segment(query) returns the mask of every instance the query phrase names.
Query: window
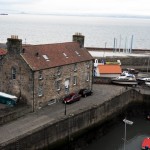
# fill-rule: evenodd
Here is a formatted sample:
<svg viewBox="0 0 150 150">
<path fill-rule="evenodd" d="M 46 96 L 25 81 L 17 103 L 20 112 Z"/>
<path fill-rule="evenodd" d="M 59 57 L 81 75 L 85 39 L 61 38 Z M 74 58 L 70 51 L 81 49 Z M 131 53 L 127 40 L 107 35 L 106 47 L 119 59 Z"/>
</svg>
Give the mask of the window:
<svg viewBox="0 0 150 150">
<path fill-rule="evenodd" d="M 75 51 L 75 53 L 79 56 L 81 56 L 78 51 Z"/>
<path fill-rule="evenodd" d="M 43 95 L 43 86 L 40 85 L 38 89 L 38 95 L 39 97 Z"/>
<path fill-rule="evenodd" d="M 13 67 L 12 70 L 12 79 L 16 79 L 16 68 Z"/>
<path fill-rule="evenodd" d="M 62 54 L 67 58 L 68 58 L 67 54 L 65 53 Z"/>
<path fill-rule="evenodd" d="M 74 76 L 73 79 L 73 85 L 77 85 L 77 76 Z"/>
<path fill-rule="evenodd" d="M 87 69 L 88 68 L 90 68 L 90 63 L 88 61 L 86 64 Z"/>
<path fill-rule="evenodd" d="M 86 81 L 89 81 L 90 79 L 90 73 L 88 72 L 86 76 Z"/>
<path fill-rule="evenodd" d="M 49 61 L 49 59 L 47 55 L 43 55 L 44 59 L 47 61 Z"/>
<path fill-rule="evenodd" d="M 74 71 L 77 71 L 77 64 L 74 64 Z"/>
<path fill-rule="evenodd" d="M 59 91 L 60 89 L 60 81 L 56 81 L 56 90 Z"/>
<path fill-rule="evenodd" d="M 57 70 L 57 75 L 60 76 L 61 74 L 61 67 L 58 67 Z"/>
<path fill-rule="evenodd" d="M 42 75 L 42 71 L 39 71 L 39 78 L 38 76 L 39 80 L 43 79 Z"/>
</svg>

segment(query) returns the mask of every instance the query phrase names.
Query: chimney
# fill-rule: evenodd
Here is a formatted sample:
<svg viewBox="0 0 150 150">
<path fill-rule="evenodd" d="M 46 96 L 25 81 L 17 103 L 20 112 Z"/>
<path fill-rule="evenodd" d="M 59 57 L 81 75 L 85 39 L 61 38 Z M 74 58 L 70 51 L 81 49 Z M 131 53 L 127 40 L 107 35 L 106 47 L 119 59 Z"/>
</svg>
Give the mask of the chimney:
<svg viewBox="0 0 150 150">
<path fill-rule="evenodd" d="M 19 37 L 16 35 L 11 35 L 11 38 L 8 38 L 7 41 L 7 49 L 9 54 L 20 54 L 20 53 L 22 50 L 22 40 L 17 38 Z"/>
<path fill-rule="evenodd" d="M 81 48 L 85 47 L 84 46 L 84 36 L 80 33 L 75 33 L 73 36 L 73 40 L 74 42 L 78 42 L 79 43 Z"/>
</svg>

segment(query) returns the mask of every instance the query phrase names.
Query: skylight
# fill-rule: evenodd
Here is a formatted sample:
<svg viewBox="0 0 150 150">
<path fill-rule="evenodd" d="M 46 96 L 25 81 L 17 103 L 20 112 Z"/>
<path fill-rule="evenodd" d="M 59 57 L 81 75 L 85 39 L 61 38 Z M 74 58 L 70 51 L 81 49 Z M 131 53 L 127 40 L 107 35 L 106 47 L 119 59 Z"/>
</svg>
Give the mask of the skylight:
<svg viewBox="0 0 150 150">
<path fill-rule="evenodd" d="M 65 53 L 62 54 L 67 58 L 68 58 L 67 54 Z"/>
<path fill-rule="evenodd" d="M 43 55 L 44 59 L 47 61 L 49 61 L 49 59 L 47 55 Z"/>
<path fill-rule="evenodd" d="M 79 56 L 80 56 L 79 52 L 77 51 L 74 52 Z"/>
</svg>

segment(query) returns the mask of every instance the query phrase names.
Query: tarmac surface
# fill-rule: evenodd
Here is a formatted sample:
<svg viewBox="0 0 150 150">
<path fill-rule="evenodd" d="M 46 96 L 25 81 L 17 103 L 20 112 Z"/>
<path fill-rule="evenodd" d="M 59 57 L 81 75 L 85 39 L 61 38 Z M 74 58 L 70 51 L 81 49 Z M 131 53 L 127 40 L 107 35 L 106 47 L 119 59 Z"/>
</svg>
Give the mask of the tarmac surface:
<svg viewBox="0 0 150 150">
<path fill-rule="evenodd" d="M 41 109 L 39 111 L 32 113 L 30 113 L 18 119 L 4 125 L 0 126 L 0 144 L 1 144 L 18 137 L 30 132 L 35 129 L 35 130 L 40 127 L 48 123 L 51 123 L 59 118 L 64 117 L 65 117 L 65 104 L 61 103 L 56 103 L 54 104 Z M 80 101 L 74 102 L 76 103 L 68 104 L 66 106 L 66 115 L 77 113 L 79 111 L 93 107 L 93 106 L 98 105 L 118 95 L 119 95 L 132 87 L 129 87 L 127 90 L 125 86 L 110 85 L 94 84 L 93 87 L 93 95 L 85 98 L 81 98 Z M 142 93 L 142 88 L 141 90 L 140 87 L 136 90 L 140 90 Z M 150 95 L 150 91 L 148 88 L 148 92 Z M 145 91 L 144 89 L 143 92 Z"/>
</svg>

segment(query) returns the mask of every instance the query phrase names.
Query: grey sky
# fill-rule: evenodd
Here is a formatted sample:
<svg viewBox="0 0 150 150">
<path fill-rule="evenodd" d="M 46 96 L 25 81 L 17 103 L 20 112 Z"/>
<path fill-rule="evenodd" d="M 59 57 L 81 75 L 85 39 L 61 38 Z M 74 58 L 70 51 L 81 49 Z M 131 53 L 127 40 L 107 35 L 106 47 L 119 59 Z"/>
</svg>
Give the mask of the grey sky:
<svg viewBox="0 0 150 150">
<path fill-rule="evenodd" d="M 145 15 L 149 15 L 150 17 L 150 7 L 149 9 L 150 0 L 0 0 L 0 13 L 6 13 L 13 12 L 20 13 L 18 12 L 35 13 L 39 13 L 43 14 L 54 13 L 58 12 L 59 13 L 75 13 L 79 14 L 82 13 L 101 14 L 105 13 L 108 14 L 118 14 Z"/>
</svg>

